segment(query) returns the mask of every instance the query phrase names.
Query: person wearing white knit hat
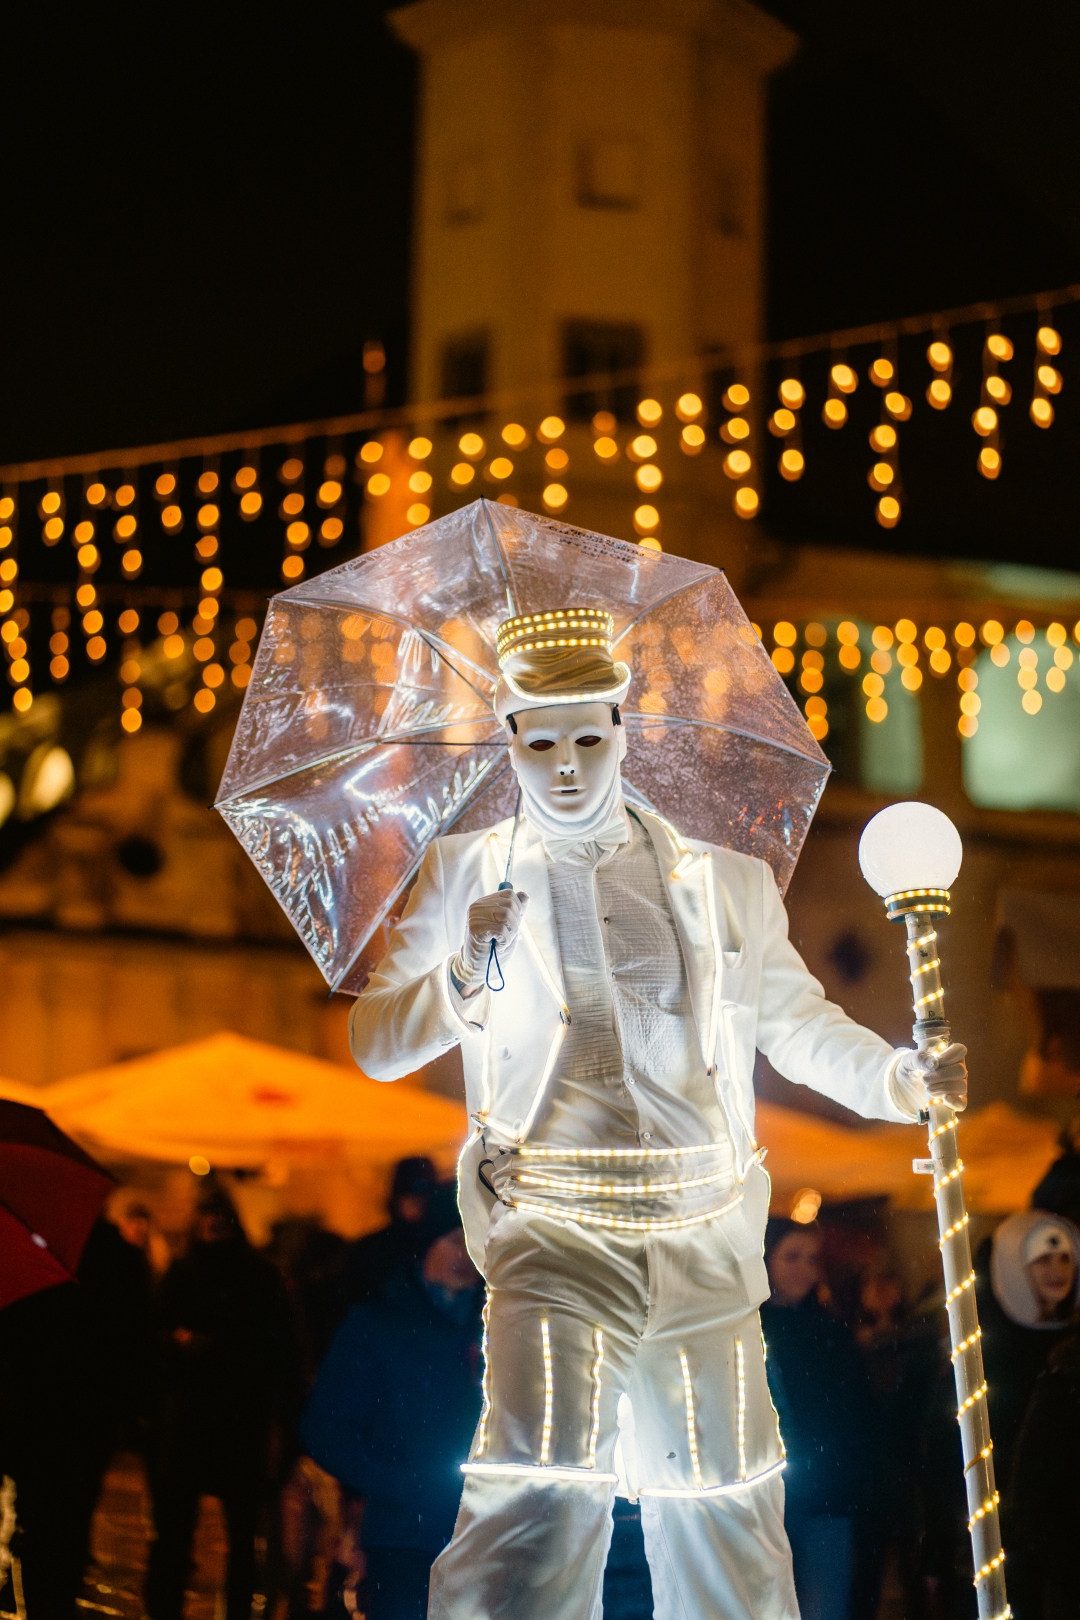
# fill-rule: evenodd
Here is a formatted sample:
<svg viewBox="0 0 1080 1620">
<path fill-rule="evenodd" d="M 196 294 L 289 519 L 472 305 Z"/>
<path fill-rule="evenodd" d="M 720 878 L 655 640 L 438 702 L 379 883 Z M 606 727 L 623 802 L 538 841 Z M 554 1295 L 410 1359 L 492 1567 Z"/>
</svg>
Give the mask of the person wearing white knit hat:
<svg viewBox="0 0 1080 1620">
<path fill-rule="evenodd" d="M 761 1245 L 770 1192 L 752 1130 L 754 1050 L 760 1048 L 780 1071 L 872 1117 L 911 1121 L 931 1094 L 965 1105 L 963 1048 L 935 1059 L 894 1049 L 830 1004 L 787 939 L 786 914 L 766 863 L 681 836 L 657 815 L 627 806 L 619 770 L 627 747 L 621 712 L 631 673 L 612 656 L 612 617 L 602 608 L 581 605 L 518 616 L 499 628 L 496 709 L 520 788 L 519 814 L 496 827 L 435 841 L 385 955 L 350 1016 L 352 1051 L 367 1075 L 394 1080 L 459 1043 L 474 1131 L 459 1163 L 459 1194 L 471 1252 L 487 1281 L 484 1398 L 454 1537 L 433 1568 L 429 1620 L 597 1620 L 615 1488 L 640 1500 L 657 1619 L 798 1620 L 783 1518 L 783 1446 L 768 1392 L 757 1307 L 769 1292 Z"/>
</svg>

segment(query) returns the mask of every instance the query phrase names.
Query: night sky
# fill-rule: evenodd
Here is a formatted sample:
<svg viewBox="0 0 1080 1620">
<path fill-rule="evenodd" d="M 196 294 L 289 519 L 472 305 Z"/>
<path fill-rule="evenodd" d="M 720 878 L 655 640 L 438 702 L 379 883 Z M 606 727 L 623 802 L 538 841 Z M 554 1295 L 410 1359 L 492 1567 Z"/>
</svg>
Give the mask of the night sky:
<svg viewBox="0 0 1080 1620">
<path fill-rule="evenodd" d="M 362 4 L 278 12 L 248 5 L 221 9 L 9 8 L 0 38 L 5 63 L 0 205 L 3 329 L 0 377 L 0 463 L 292 421 L 361 408 L 363 341 L 377 336 L 388 348 L 390 399 L 404 395 L 416 65 L 385 27 L 382 5 Z M 1080 281 L 1076 91 L 1080 19 L 1072 6 L 913 0 L 902 6 L 819 0 L 774 0 L 768 8 L 803 36 L 803 51 L 774 83 L 770 122 L 769 335 L 803 334 Z M 783 536 L 1076 566 L 1073 472 L 1080 449 L 1080 322 L 1063 315 L 1065 388 L 1054 430 L 1041 436 L 1026 421 L 1031 323 L 1015 322 L 1017 392 L 1001 480 L 991 487 L 977 476 L 969 410 L 977 403 L 979 334 L 958 345 L 957 404 L 973 386 L 975 398 L 943 419 L 917 408 L 904 457 L 909 502 L 902 527 L 886 535 L 867 519 L 864 438 L 831 435 L 818 456 L 808 421 L 806 480 L 771 491 L 766 521 Z M 923 341 L 900 352 L 918 408 L 924 382 Z"/>
</svg>

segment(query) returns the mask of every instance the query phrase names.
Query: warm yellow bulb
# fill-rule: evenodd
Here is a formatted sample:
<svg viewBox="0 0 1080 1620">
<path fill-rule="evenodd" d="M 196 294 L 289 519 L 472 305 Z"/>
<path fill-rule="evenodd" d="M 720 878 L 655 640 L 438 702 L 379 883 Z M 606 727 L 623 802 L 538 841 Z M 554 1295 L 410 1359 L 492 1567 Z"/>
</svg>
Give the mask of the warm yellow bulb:
<svg viewBox="0 0 1080 1620">
<path fill-rule="evenodd" d="M 883 387 L 892 381 L 895 374 L 895 369 L 891 361 L 881 355 L 870 366 L 870 379 L 877 385 Z"/>
<path fill-rule="evenodd" d="M 566 505 L 568 498 L 568 493 L 565 487 L 558 483 L 550 483 L 543 489 L 542 496 L 544 503 L 549 509 L 558 510 Z"/>
<path fill-rule="evenodd" d="M 999 452 L 991 446 L 986 445 L 980 450 L 978 460 L 978 467 L 981 474 L 985 477 L 992 480 L 997 478 L 1001 470 L 1002 460 Z"/>
<path fill-rule="evenodd" d="M 998 420 L 996 411 L 992 407 L 986 406 L 980 406 L 973 414 L 972 423 L 976 432 L 983 436 L 987 436 L 993 432 L 997 426 Z"/>
<path fill-rule="evenodd" d="M 656 507 L 650 504 L 641 504 L 634 511 L 634 525 L 639 533 L 649 533 L 659 525 L 660 516 Z"/>
<path fill-rule="evenodd" d="M 702 449 L 705 443 L 705 433 L 702 427 L 694 422 L 683 428 L 680 437 L 680 445 L 687 453 L 696 454 Z"/>
<path fill-rule="evenodd" d="M 609 436 L 605 435 L 594 440 L 593 448 L 596 455 L 603 460 L 611 460 L 618 456 L 618 446 L 615 440 Z"/>
<path fill-rule="evenodd" d="M 501 432 L 502 441 L 512 448 L 519 448 L 525 444 L 528 436 L 525 428 L 520 424 L 512 422 L 505 425 Z"/>
<path fill-rule="evenodd" d="M 1055 356 L 1061 352 L 1062 342 L 1059 332 L 1049 326 L 1040 326 L 1037 333 L 1037 343 L 1040 350 L 1045 353 Z"/>
<path fill-rule="evenodd" d="M 406 513 L 407 520 L 412 526 L 417 527 L 427 522 L 430 517 L 430 506 L 423 502 L 418 502 L 409 506 Z"/>
<path fill-rule="evenodd" d="M 777 645 L 785 647 L 793 647 L 798 639 L 798 633 L 795 625 L 789 621 L 780 621 L 775 624 L 773 631 L 773 639 Z"/>
<path fill-rule="evenodd" d="M 897 443 L 897 434 L 895 428 L 884 422 L 875 427 L 870 434 L 871 447 L 881 452 L 885 452 L 894 448 Z"/>
<path fill-rule="evenodd" d="M 430 489 L 433 481 L 430 473 L 423 469 L 419 469 L 410 475 L 407 485 L 412 493 L 422 494 Z"/>
<path fill-rule="evenodd" d="M 854 392 L 858 385 L 857 373 L 846 363 L 838 363 L 832 366 L 830 374 L 833 383 L 842 393 L 849 393 Z"/>
<path fill-rule="evenodd" d="M 687 392 L 679 396 L 676 402 L 675 411 L 680 420 L 686 422 L 694 420 L 703 411 L 703 402 L 697 394 L 692 392 Z"/>
<path fill-rule="evenodd" d="M 999 361 L 1009 361 L 1013 356 L 1014 351 L 1012 342 L 1000 333 L 990 334 L 986 341 L 986 346 L 991 355 Z"/>
<path fill-rule="evenodd" d="M 1037 395 L 1032 401 L 1029 410 L 1030 418 L 1037 427 L 1048 428 L 1054 420 L 1054 409 L 1049 400 Z"/>
<path fill-rule="evenodd" d="M 793 377 L 789 377 L 782 380 L 779 386 L 778 393 L 782 404 L 792 410 L 798 410 L 804 404 L 806 396 L 805 389 L 799 380 Z"/>
<path fill-rule="evenodd" d="M 750 391 L 746 386 L 740 383 L 734 383 L 729 386 L 723 398 L 724 407 L 730 411 L 742 411 L 750 401 Z"/>
<path fill-rule="evenodd" d="M 901 510 L 899 501 L 893 496 L 885 495 L 877 502 L 876 513 L 877 520 L 881 526 L 889 528 L 894 527 L 899 521 Z"/>
<path fill-rule="evenodd" d="M 660 468 L 653 464 L 648 463 L 639 467 L 635 474 L 635 481 L 639 489 L 646 493 L 654 493 L 661 485 L 663 481 L 663 474 Z M 733 452 L 732 454 L 746 454 L 743 452 Z"/>
<path fill-rule="evenodd" d="M 840 398 L 828 398 L 825 403 L 822 412 L 823 420 L 828 427 L 836 429 L 842 427 L 847 419 L 847 407 Z"/>
<path fill-rule="evenodd" d="M 255 517 L 260 512 L 262 505 L 262 496 L 257 490 L 249 490 L 242 495 L 240 502 L 240 510 L 242 515 L 249 519 Z"/>
<path fill-rule="evenodd" d="M 1048 364 L 1041 364 L 1037 369 L 1037 375 L 1040 385 L 1050 393 L 1056 394 L 1061 391 L 1062 381 L 1060 372 Z"/>
<path fill-rule="evenodd" d="M 935 340 L 929 346 L 927 352 L 927 358 L 932 368 L 939 372 L 944 372 L 951 366 L 953 357 L 950 346 L 942 340 Z"/>
<path fill-rule="evenodd" d="M 781 454 L 779 467 L 782 475 L 787 481 L 796 481 L 802 476 L 805 466 L 805 460 L 802 452 L 794 448 L 787 448 Z"/>
<path fill-rule="evenodd" d="M 736 449 L 729 452 L 724 461 L 724 469 L 727 475 L 734 479 L 742 478 L 751 470 L 752 460 L 749 454 L 743 450 Z"/>
<path fill-rule="evenodd" d="M 417 436 L 412 439 L 408 446 L 408 453 L 411 458 L 417 460 L 424 460 L 432 453 L 433 443 L 431 439 L 425 436 Z"/>
<path fill-rule="evenodd" d="M 753 518 L 759 509 L 760 501 L 757 491 L 745 486 L 736 491 L 734 498 L 734 508 L 738 516 L 745 518 Z"/>
<path fill-rule="evenodd" d="M 243 465 L 237 469 L 234 481 L 237 490 L 243 491 L 252 489 L 257 481 L 257 469 L 251 465 Z"/>
<path fill-rule="evenodd" d="M 637 414 L 639 422 L 644 426 L 654 426 L 662 419 L 663 409 L 660 403 L 652 398 L 647 398 L 640 401 L 637 407 Z"/>
<path fill-rule="evenodd" d="M 934 408 L 940 410 L 946 408 L 951 401 L 952 395 L 952 389 L 950 383 L 942 377 L 937 377 L 932 380 L 927 388 L 926 395 L 928 402 Z"/>
<path fill-rule="evenodd" d="M 908 420 L 912 413 L 912 407 L 910 399 L 899 391 L 889 391 L 885 396 L 884 400 L 885 408 L 895 420 Z"/>
<path fill-rule="evenodd" d="M 1011 399 L 1012 392 L 1010 384 L 1000 376 L 993 375 L 986 378 L 985 383 L 986 390 L 990 397 L 999 405 L 1007 405 Z"/>
<path fill-rule="evenodd" d="M 485 450 L 485 443 L 482 437 L 474 432 L 467 432 L 459 439 L 458 448 L 462 455 L 474 460 L 482 456 Z"/>
<path fill-rule="evenodd" d="M 498 480 L 502 480 L 510 477 L 514 470 L 513 462 L 508 457 L 496 457 L 491 462 L 488 469 L 490 476 Z"/>
<path fill-rule="evenodd" d="M 377 498 L 387 494 L 391 486 L 391 479 L 387 474 L 377 473 L 368 478 L 366 489 L 368 495 Z"/>
<path fill-rule="evenodd" d="M 467 462 L 462 462 L 454 465 L 450 474 L 451 483 L 458 488 L 466 487 L 475 478 L 475 468 Z M 375 475 L 368 483 L 369 493 L 382 494 L 389 488 L 390 480 L 383 475 Z M 380 482 L 384 487 L 373 490 L 372 485 Z"/>
<path fill-rule="evenodd" d="M 357 462 L 369 465 L 379 462 L 383 455 L 383 445 L 377 441 L 372 440 L 363 444 L 358 453 Z"/>
<path fill-rule="evenodd" d="M 775 411 L 769 421 L 770 431 L 777 436 L 783 436 L 791 432 L 797 424 L 797 419 L 792 410 L 782 407 Z"/>
<path fill-rule="evenodd" d="M 538 435 L 544 442 L 550 442 L 559 438 L 565 430 L 565 422 L 555 414 L 544 417 L 539 426 Z"/>
</svg>

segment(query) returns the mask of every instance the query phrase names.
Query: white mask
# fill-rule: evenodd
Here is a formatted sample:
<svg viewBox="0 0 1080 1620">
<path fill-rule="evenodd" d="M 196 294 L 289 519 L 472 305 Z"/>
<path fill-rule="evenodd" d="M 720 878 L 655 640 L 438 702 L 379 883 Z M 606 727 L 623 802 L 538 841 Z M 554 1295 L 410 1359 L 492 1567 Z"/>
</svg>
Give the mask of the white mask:
<svg viewBox="0 0 1080 1620">
<path fill-rule="evenodd" d="M 520 710 L 515 716 L 518 733 L 511 738 L 508 751 L 521 788 L 524 814 L 539 834 L 586 840 L 607 827 L 621 811 L 622 791 L 620 768 L 627 746 L 625 728 L 614 725 L 610 703 L 565 704 Z"/>
</svg>

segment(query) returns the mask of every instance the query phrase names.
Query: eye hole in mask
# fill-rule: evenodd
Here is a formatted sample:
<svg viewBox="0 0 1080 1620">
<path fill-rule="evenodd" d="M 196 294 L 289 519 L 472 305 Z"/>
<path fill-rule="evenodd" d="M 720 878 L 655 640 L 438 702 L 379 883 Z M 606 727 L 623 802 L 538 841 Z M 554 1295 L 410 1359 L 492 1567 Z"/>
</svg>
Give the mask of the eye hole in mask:
<svg viewBox="0 0 1080 1620">
<path fill-rule="evenodd" d="M 542 752 L 548 751 L 555 746 L 554 742 L 549 739 L 539 739 L 528 744 L 531 751 Z"/>
</svg>

